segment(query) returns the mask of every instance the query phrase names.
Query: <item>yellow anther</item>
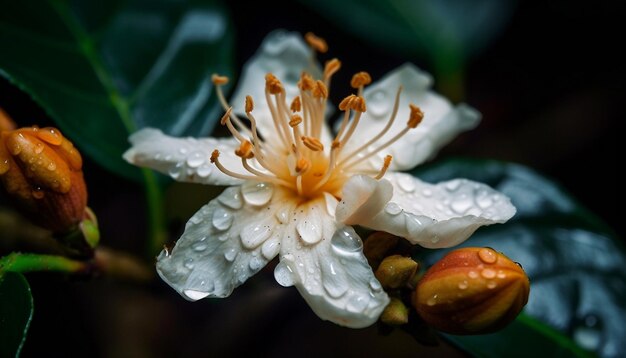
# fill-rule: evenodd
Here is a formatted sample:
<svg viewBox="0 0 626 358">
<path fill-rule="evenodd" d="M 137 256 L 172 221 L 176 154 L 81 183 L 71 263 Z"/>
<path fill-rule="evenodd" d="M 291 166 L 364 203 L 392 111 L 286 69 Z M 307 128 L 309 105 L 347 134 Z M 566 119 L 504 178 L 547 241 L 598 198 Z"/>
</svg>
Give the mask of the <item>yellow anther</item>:
<svg viewBox="0 0 626 358">
<path fill-rule="evenodd" d="M 212 163 L 215 163 L 217 160 L 220 154 L 219 150 L 215 149 L 212 153 L 210 158 L 210 162 Z"/>
<path fill-rule="evenodd" d="M 229 78 L 225 76 L 221 76 L 217 74 L 213 74 L 211 78 L 213 84 L 217 86 L 219 86 L 227 84 L 229 80 Z"/>
<path fill-rule="evenodd" d="M 407 124 L 408 127 L 413 128 L 417 127 L 421 122 L 424 116 L 424 114 L 422 111 L 419 107 L 412 104 L 409 104 L 410 110 L 410 116 L 408 121 Z"/>
<path fill-rule="evenodd" d="M 235 149 L 235 154 L 239 157 L 247 159 L 250 159 L 254 157 L 253 146 L 251 142 L 246 140 L 247 141 L 242 142 L 240 146 L 236 151 Z"/>
<path fill-rule="evenodd" d="M 265 77 L 266 83 L 266 90 L 271 94 L 277 94 L 281 93 L 285 90 L 284 89 L 281 82 L 272 74 L 271 73 L 267 73 Z"/>
<path fill-rule="evenodd" d="M 331 145 L 331 149 L 337 149 L 341 147 L 341 143 L 340 141 L 335 139 L 335 141 L 334 139 Z"/>
<path fill-rule="evenodd" d="M 303 91 L 305 91 L 312 90 L 315 86 L 315 82 L 312 77 L 308 73 L 304 72 L 302 72 L 301 77 L 298 83 L 298 87 Z"/>
<path fill-rule="evenodd" d="M 300 97 L 298 96 L 296 96 L 293 100 L 290 107 L 291 111 L 295 113 L 301 111 L 301 104 Z"/>
<path fill-rule="evenodd" d="M 295 168 L 296 173 L 301 174 L 307 171 L 311 166 L 311 162 L 307 159 L 303 157 L 301 157 L 297 162 Z"/>
<path fill-rule="evenodd" d="M 381 169 L 378 174 L 375 178 L 377 180 L 381 179 L 384 176 L 390 165 L 392 160 L 392 156 L 390 155 L 386 155 L 384 159 L 383 167 Z"/>
<path fill-rule="evenodd" d="M 230 107 L 225 113 L 222 117 L 220 121 L 221 126 L 222 125 L 225 125 L 227 122 L 230 116 L 232 111 L 232 107 Z"/>
<path fill-rule="evenodd" d="M 366 104 L 364 98 L 353 94 L 348 96 L 341 101 L 338 108 L 342 111 L 351 110 L 362 112 L 366 112 Z"/>
<path fill-rule="evenodd" d="M 351 82 L 351 86 L 354 88 L 358 88 L 362 86 L 366 86 L 372 82 L 371 77 L 367 72 L 362 71 L 353 75 Z"/>
<path fill-rule="evenodd" d="M 316 98 L 326 99 L 328 96 L 328 90 L 326 86 L 323 82 L 318 80 L 316 82 L 312 92 L 313 96 Z"/>
<path fill-rule="evenodd" d="M 302 122 L 302 117 L 296 114 L 295 114 L 291 116 L 291 121 L 290 119 L 289 124 L 292 128 L 297 126 L 298 125 Z"/>
<path fill-rule="evenodd" d="M 317 139 L 317 138 L 304 136 L 301 138 L 304 145 L 308 148 L 313 151 L 323 151 L 324 147 L 320 140 Z"/>
<path fill-rule="evenodd" d="M 247 95 L 245 99 L 245 112 L 248 113 L 252 112 L 254 107 L 254 102 L 251 96 Z"/>
<path fill-rule="evenodd" d="M 324 39 L 317 36 L 311 32 L 309 32 L 305 34 L 305 39 L 309 46 L 315 50 L 321 53 L 325 53 L 328 51 L 328 47 L 326 42 Z"/>
<path fill-rule="evenodd" d="M 324 74 L 324 78 L 329 78 L 341 68 L 341 63 L 337 58 L 333 58 L 325 63 Z"/>
</svg>

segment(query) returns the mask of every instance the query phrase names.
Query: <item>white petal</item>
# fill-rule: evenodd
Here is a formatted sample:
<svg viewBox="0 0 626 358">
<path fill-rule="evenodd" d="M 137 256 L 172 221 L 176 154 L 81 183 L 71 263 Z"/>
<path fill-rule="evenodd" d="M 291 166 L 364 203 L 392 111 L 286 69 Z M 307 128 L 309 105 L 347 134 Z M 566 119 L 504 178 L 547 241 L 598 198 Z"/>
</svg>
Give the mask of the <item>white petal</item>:
<svg viewBox="0 0 626 358">
<path fill-rule="evenodd" d="M 277 255 L 285 227 L 273 213 L 282 210 L 291 210 L 292 203 L 281 190 L 274 190 L 271 199 L 263 206 L 249 204 L 242 193 L 241 187 L 228 187 L 222 194 L 198 211 L 189 221 L 182 236 L 177 242 L 171 253 L 162 252 L 157 261 L 157 270 L 161 278 L 188 300 L 195 300 L 206 297 L 226 297 L 237 287 L 258 271 Z"/>
<path fill-rule="evenodd" d="M 265 77 L 266 73 L 272 73 L 283 83 L 287 96 L 288 106 L 293 97 L 299 95 L 297 84 L 302 71 L 307 71 L 316 78 L 320 78 L 322 72 L 317 65 L 312 50 L 304 43 L 299 33 L 277 30 L 269 34 L 264 40 L 259 49 L 251 59 L 245 64 L 239 84 L 232 98 L 231 103 L 236 113 L 244 114 L 245 96 L 251 95 L 255 103 L 253 113 L 257 121 L 257 125 L 259 130 L 266 139 L 275 135 L 276 131 L 273 122 L 265 97 Z"/>
<path fill-rule="evenodd" d="M 432 80 L 430 76 L 413 65 L 407 63 L 393 71 L 379 81 L 366 88 L 364 92 L 364 97 L 367 102 L 367 111 L 364 115 L 351 140 L 347 143 L 343 153 L 346 155 L 382 131 L 390 117 L 398 87 L 403 85 L 403 91 L 400 98 L 397 116 L 391 128 L 377 143 L 382 144 L 405 128 L 410 112 L 408 103 L 413 103 L 421 108 L 424 113 L 424 119 L 416 128 L 411 130 L 399 140 L 379 153 L 378 157 L 364 162 L 361 168 L 376 171 L 381 168 L 384 156 L 388 154 L 394 156 L 389 170 L 408 170 L 434 156 L 439 149 L 453 139 L 457 134 L 476 127 L 480 119 L 480 114 L 475 110 L 464 104 L 453 107 L 448 100 L 430 90 Z M 369 149 L 374 149 L 377 144 L 373 144 Z"/>
<path fill-rule="evenodd" d="M 220 153 L 219 161 L 228 169 L 239 173 L 247 173 L 242 166 L 241 161 L 234 153 L 238 146 L 238 142 L 232 138 L 226 139 L 208 138 L 198 139 L 190 137 L 184 138 L 173 137 L 163 134 L 160 130 L 152 128 L 145 128 L 128 137 L 132 147 L 125 152 L 123 156 L 125 160 L 132 164 L 153 169 L 165 174 L 178 181 L 200 183 L 214 185 L 227 185 L 240 184 L 241 180 L 223 174 L 214 164 L 210 163 L 210 157 L 213 150 L 218 149 Z"/>
<path fill-rule="evenodd" d="M 383 180 L 377 181 L 368 177 L 351 178 L 344 187 L 344 196 L 337 208 L 337 219 L 348 224 L 358 224 L 376 230 L 385 231 L 404 238 L 415 244 L 430 248 L 441 248 L 455 246 L 467 239 L 480 226 L 505 222 L 513 216 L 516 210 L 507 197 L 486 185 L 464 179 L 456 179 L 434 185 L 423 182 L 411 175 L 400 173 L 388 173 Z M 351 196 L 366 191 L 371 191 L 372 184 L 386 186 L 387 179 L 393 186 L 393 196 L 381 211 L 376 213 L 372 212 L 370 218 L 362 216 L 356 221 L 345 220 L 353 217 L 352 213 L 358 211 L 359 207 L 346 205 L 355 201 Z"/>
<path fill-rule="evenodd" d="M 313 211 L 318 212 L 321 225 L 322 239 L 318 243 L 310 245 L 297 234 L 297 230 L 291 230 L 292 234 L 283 238 L 279 263 L 275 270 L 275 276 L 278 282 L 285 286 L 295 285 L 301 294 L 319 317 L 347 327 L 358 328 L 367 327 L 375 322 L 390 300 L 376 279 L 362 252 L 362 241 L 351 227 L 339 227 L 333 218 L 327 212 L 325 199 L 321 198 L 311 203 L 305 204 L 297 208 L 294 217 L 296 223 L 308 219 Z"/>
</svg>

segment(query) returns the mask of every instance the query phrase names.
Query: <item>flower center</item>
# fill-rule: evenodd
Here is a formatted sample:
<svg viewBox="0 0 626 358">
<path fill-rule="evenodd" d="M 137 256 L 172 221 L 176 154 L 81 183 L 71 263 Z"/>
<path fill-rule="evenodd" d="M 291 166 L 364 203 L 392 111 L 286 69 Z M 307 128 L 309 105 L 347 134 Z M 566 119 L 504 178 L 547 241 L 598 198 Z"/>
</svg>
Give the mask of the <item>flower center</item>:
<svg viewBox="0 0 626 358">
<path fill-rule="evenodd" d="M 357 174 L 370 175 L 377 179 L 382 178 L 390 165 L 392 157 L 387 154 L 379 170 L 373 170 L 360 164 L 388 147 L 421 122 L 423 115 L 418 106 L 410 105 L 411 113 L 406 127 L 389 140 L 379 143 L 381 138 L 389 131 L 397 114 L 400 95 L 402 88 L 398 88 L 393 109 L 385 128 L 356 149 L 345 150 L 355 131 L 366 108 L 366 100 L 362 97 L 363 87 L 372 82 L 368 73 L 360 72 L 353 76 L 351 86 L 357 90 L 357 94 L 352 94 L 342 100 L 338 107 L 344 114 L 337 134 L 332 140 L 325 130 L 324 122 L 331 78 L 341 67 L 340 60 L 334 59 L 326 63 L 322 80 L 315 80 L 304 71 L 298 83 L 299 95 L 294 97 L 288 106 L 284 85 L 271 73 L 266 74 L 265 98 L 273 121 L 274 135 L 270 138 L 261 138 L 257 131 L 257 121 L 253 114 L 254 102 L 250 96 L 246 96 L 245 113 L 250 123 L 249 127 L 235 115 L 223 96 L 221 86 L 228 82 L 228 78 L 216 75 L 212 77 L 218 97 L 226 112 L 220 121 L 241 144 L 234 154 L 241 158 L 243 167 L 248 173 L 237 173 L 225 168 L 219 160 L 219 151 L 212 152 L 211 161 L 225 174 L 242 179 L 273 183 L 287 188 L 302 198 L 311 199 L 319 196 L 326 192 L 339 198 L 344 183 L 351 176 Z"/>
</svg>

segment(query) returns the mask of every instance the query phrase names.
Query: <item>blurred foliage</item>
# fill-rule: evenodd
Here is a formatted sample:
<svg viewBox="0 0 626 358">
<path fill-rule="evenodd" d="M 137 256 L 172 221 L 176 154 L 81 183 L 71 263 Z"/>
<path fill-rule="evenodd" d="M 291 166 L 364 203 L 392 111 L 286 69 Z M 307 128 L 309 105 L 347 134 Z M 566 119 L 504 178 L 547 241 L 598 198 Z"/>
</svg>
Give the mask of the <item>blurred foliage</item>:
<svg viewBox="0 0 626 358">
<path fill-rule="evenodd" d="M 9 357 L 18 356 L 26 338 L 26 334 L 32 318 L 33 312 L 33 302 L 29 285 L 22 274 L 10 272 L 2 273 L 0 265 L 0 357 Z"/>
<path fill-rule="evenodd" d="M 583 207 L 555 184 L 528 168 L 514 164 L 491 161 L 447 160 L 423 167 L 413 172 L 421 179 L 432 182 L 462 177 L 486 183 L 509 197 L 517 209 L 516 215 L 505 225 L 496 225 L 481 229 L 461 246 L 490 246 L 522 264 L 531 281 L 529 302 L 524 311 L 526 315 L 541 321 L 566 335 L 580 346 L 605 357 L 625 356 L 626 352 L 623 340 L 626 335 L 626 301 L 626 275 L 622 267 L 626 261 L 626 251 L 619 240 L 601 220 Z M 450 338 L 466 347 L 481 347 L 482 355 L 492 356 L 516 354 L 531 355 L 570 356 L 569 347 L 563 346 L 564 351 L 554 351 L 528 336 L 519 334 L 520 326 L 527 323 L 525 319 L 498 333 L 487 336 Z M 448 250 L 421 252 L 428 267 L 443 256 Z M 542 328 L 537 323 L 526 328 Z M 485 346 L 491 347 L 488 355 Z"/>
<path fill-rule="evenodd" d="M 51 0 L 47 1 L 26 0 L 18 2 L 4 2 L 0 14 L 0 73 L 29 94 L 49 113 L 66 136 L 72 138 L 81 151 L 114 173 L 139 178 L 139 170 L 123 162 L 121 155 L 128 147 L 127 136 L 138 128 L 149 126 L 160 128 L 173 135 L 206 135 L 211 131 L 221 111 L 209 79 L 213 72 L 232 75 L 233 33 L 227 11 L 213 0 L 197 2 L 157 0 L 111 1 L 104 2 Z"/>
</svg>

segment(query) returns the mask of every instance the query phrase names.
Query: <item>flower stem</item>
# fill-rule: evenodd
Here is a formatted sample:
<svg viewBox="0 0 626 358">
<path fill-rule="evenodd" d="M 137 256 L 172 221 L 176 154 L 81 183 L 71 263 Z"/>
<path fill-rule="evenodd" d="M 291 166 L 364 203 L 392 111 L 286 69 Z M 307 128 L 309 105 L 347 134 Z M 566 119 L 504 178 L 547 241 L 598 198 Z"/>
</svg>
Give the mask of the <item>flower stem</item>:
<svg viewBox="0 0 626 358">
<path fill-rule="evenodd" d="M 162 248 L 166 241 L 167 237 L 165 227 L 165 218 L 162 194 L 153 171 L 146 169 L 142 169 L 142 173 L 144 178 L 146 202 L 148 211 L 148 239 L 146 249 L 146 256 L 150 259 L 154 258 Z"/>
<path fill-rule="evenodd" d="M 41 271 L 50 271 L 72 273 L 85 273 L 89 272 L 90 268 L 89 262 L 75 260 L 60 256 L 22 253 L 12 253 L 8 255 L 0 258 L 0 276 L 5 272 L 16 272 L 21 273 Z"/>
</svg>

